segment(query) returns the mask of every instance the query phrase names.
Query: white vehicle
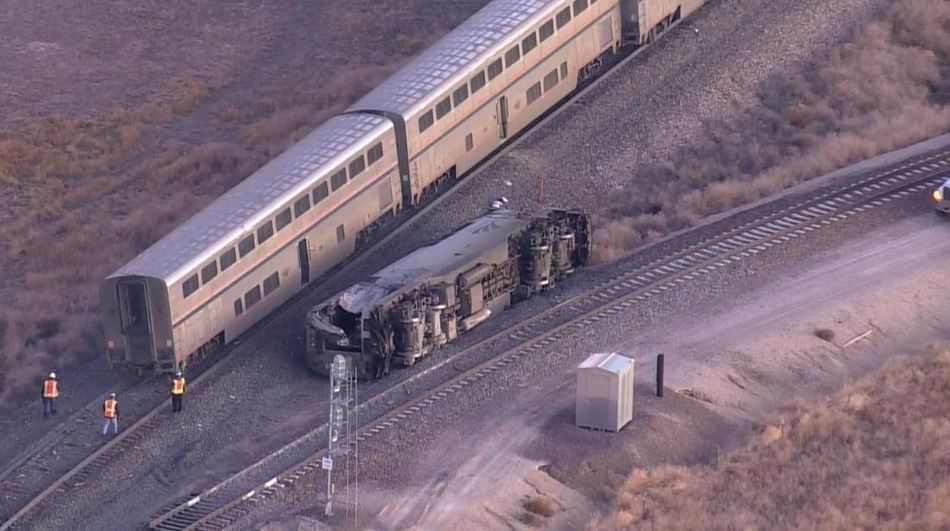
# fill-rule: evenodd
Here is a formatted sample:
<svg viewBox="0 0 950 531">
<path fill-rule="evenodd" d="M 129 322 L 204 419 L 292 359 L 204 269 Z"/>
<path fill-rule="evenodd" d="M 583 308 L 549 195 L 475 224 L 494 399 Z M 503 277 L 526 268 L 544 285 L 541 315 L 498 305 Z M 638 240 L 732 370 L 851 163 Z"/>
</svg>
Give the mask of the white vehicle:
<svg viewBox="0 0 950 531">
<path fill-rule="evenodd" d="M 937 212 L 944 215 L 950 214 L 950 178 L 948 178 L 933 192 L 932 196 L 935 201 Z"/>
</svg>

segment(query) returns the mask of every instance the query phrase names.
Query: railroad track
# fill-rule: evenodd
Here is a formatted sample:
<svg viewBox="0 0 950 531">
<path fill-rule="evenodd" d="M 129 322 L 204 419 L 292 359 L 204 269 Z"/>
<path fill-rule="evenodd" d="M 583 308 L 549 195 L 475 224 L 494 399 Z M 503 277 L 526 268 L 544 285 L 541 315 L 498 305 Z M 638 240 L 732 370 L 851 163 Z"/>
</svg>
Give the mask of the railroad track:
<svg viewBox="0 0 950 531">
<path fill-rule="evenodd" d="M 642 266 L 631 265 L 582 294 L 573 297 L 434 363 L 422 371 L 379 393 L 360 405 L 359 417 L 371 419 L 356 432 L 360 442 L 375 437 L 423 412 L 427 408 L 520 359 L 542 353 L 585 327 L 630 309 L 645 300 L 731 264 L 905 196 L 926 191 L 941 180 L 940 176 L 950 171 L 950 147 L 870 174 L 856 182 L 816 195 L 692 245 Z M 257 504 L 320 470 L 326 424 L 200 494 L 180 504 L 173 504 L 152 519 L 148 527 L 161 530 L 224 529 L 246 516 Z M 413 384 L 443 368 L 456 368 L 467 362 L 469 366 L 434 387 L 406 400 L 405 394 Z M 393 409 L 385 405 L 401 399 L 402 403 Z M 381 406 L 386 409 L 374 417 L 371 411 Z M 475 359 L 487 352 L 488 359 Z"/>
<path fill-rule="evenodd" d="M 475 167 L 472 171 L 458 179 L 454 185 L 422 208 L 409 214 L 380 239 L 337 267 L 322 279 L 313 282 L 313 286 L 329 284 L 344 271 L 351 269 L 372 258 L 377 251 L 400 235 L 412 222 L 433 209 L 458 189 L 460 184 L 473 178 L 560 114 L 603 82 L 615 71 L 651 47 L 639 47 L 622 51 L 594 77 L 584 81 L 575 91 Z M 24 505 L 11 517 L 0 526 L 0 531 L 16 528 L 28 515 L 54 493 L 67 491 L 71 485 L 81 484 L 83 479 L 102 469 L 102 465 L 148 436 L 159 423 L 158 413 L 169 405 L 167 400 L 158 404 L 138 421 L 126 428 L 104 446 L 97 450 Z M 28 474 L 31 470 L 44 469 L 43 459 L 49 458 L 51 447 L 64 438 L 44 438 L 34 446 L 35 452 L 19 457 L 15 465 L 4 467 L 1 479 Z M 257 332 L 293 312 L 315 288 L 311 287 L 294 296 L 280 308 L 254 326 L 242 337 L 245 341 L 254 336 Z M 191 388 L 226 365 L 227 355 L 237 344 L 229 346 L 220 354 L 223 359 L 213 364 L 191 383 Z M 15 508 L 34 492 L 11 483 L 8 488 Z M 683 24 L 682 20 L 671 25 L 664 34 Z"/>
</svg>

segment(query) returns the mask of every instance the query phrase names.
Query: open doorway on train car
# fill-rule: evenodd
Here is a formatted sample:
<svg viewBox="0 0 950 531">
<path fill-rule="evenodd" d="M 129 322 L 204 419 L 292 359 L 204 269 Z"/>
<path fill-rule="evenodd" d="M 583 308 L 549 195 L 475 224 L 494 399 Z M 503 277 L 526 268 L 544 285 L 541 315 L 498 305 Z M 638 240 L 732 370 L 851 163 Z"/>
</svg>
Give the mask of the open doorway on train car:
<svg viewBox="0 0 950 531">
<path fill-rule="evenodd" d="M 300 270 L 301 285 L 304 285 L 308 283 L 310 279 L 310 273 L 309 254 L 306 237 L 298 243 L 298 251 Z"/>
<path fill-rule="evenodd" d="M 131 362 L 147 362 L 152 360 L 153 342 L 148 303 L 147 292 L 145 283 L 140 281 L 121 281 L 117 286 L 122 329 L 122 334 L 125 339 L 126 352 Z"/>
<path fill-rule="evenodd" d="M 496 106 L 496 116 L 499 128 L 499 139 L 505 139 L 508 137 L 508 121 L 509 117 L 508 108 L 508 102 L 507 97 L 503 95 L 498 100 Z"/>
</svg>

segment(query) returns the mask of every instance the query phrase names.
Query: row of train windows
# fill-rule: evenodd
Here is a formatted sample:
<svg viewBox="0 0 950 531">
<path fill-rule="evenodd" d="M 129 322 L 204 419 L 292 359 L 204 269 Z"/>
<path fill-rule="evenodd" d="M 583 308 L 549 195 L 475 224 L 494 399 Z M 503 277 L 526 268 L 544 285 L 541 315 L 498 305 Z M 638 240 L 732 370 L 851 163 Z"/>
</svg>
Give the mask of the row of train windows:
<svg viewBox="0 0 950 531">
<path fill-rule="evenodd" d="M 504 68 L 509 68 L 519 61 L 521 57 L 536 48 L 539 42 L 543 42 L 555 34 L 555 28 L 560 29 L 566 25 L 572 18 L 572 8 L 574 17 L 587 9 L 589 4 L 594 4 L 598 0 L 575 0 L 571 6 L 566 7 L 556 14 L 555 18 L 549 20 L 540 26 L 538 30 L 525 37 L 520 45 L 516 45 L 507 51 L 503 56 L 496 59 L 487 66 L 487 81 L 485 71 L 481 71 L 472 77 L 469 83 L 461 86 L 452 93 L 451 97 L 447 96 L 436 104 L 435 108 L 428 111 L 418 119 L 419 132 L 423 132 L 433 125 L 435 121 L 444 117 L 455 107 L 465 101 L 470 95 L 475 93 L 503 72 Z"/>
<path fill-rule="evenodd" d="M 239 298 L 234 301 L 234 311 L 236 317 L 242 315 L 246 309 L 250 309 L 255 304 L 274 291 L 280 286 L 279 275 L 275 272 L 264 280 L 262 285 L 255 286 L 250 290 L 245 293 L 243 300 Z"/>
<path fill-rule="evenodd" d="M 545 75 L 542 81 L 538 81 L 528 88 L 526 95 L 527 105 L 530 105 L 542 96 L 542 82 L 543 84 L 543 91 L 546 93 L 557 85 L 559 81 L 565 79 L 568 73 L 568 67 L 566 62 L 562 62 L 560 66 L 560 79 L 558 69 L 556 68 Z"/>
<path fill-rule="evenodd" d="M 283 210 L 272 220 L 267 221 L 257 229 L 256 234 L 250 234 L 238 243 L 237 250 L 233 247 L 221 254 L 218 259 L 209 263 L 200 270 L 201 284 L 205 284 L 235 263 L 239 258 L 244 258 L 259 245 L 290 224 L 293 218 L 301 216 L 312 207 L 338 190 L 365 170 L 383 158 L 383 147 L 381 142 L 367 150 L 365 158 L 362 154 L 331 176 L 328 181 L 324 180 L 308 193 Z M 183 297 L 187 297 L 199 289 L 199 276 L 196 272 L 182 283 Z"/>
</svg>

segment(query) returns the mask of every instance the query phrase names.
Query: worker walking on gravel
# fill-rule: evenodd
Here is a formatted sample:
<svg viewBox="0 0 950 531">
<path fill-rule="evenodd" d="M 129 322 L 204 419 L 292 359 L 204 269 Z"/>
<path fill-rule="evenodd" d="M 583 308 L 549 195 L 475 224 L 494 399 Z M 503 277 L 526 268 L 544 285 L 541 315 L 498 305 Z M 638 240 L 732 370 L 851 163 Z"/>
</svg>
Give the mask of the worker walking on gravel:
<svg viewBox="0 0 950 531">
<path fill-rule="evenodd" d="M 44 381 L 42 395 L 44 407 L 44 418 L 48 418 L 49 415 L 55 415 L 57 411 L 56 408 L 56 401 L 59 395 L 59 387 L 55 372 L 50 372 L 47 379 Z"/>
<path fill-rule="evenodd" d="M 172 399 L 173 412 L 177 413 L 182 411 L 183 403 L 183 396 L 185 389 L 185 380 L 181 371 L 178 371 L 172 381 L 171 395 Z"/>
<path fill-rule="evenodd" d="M 104 437 L 107 433 L 108 428 L 111 423 L 114 429 L 114 434 L 117 434 L 118 430 L 118 425 L 117 421 L 119 415 L 118 406 L 115 393 L 111 393 L 109 397 L 104 401 L 103 410 L 105 419 L 102 431 Z"/>
</svg>

